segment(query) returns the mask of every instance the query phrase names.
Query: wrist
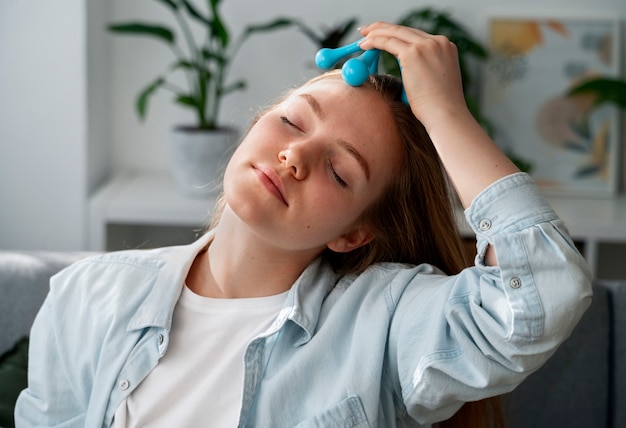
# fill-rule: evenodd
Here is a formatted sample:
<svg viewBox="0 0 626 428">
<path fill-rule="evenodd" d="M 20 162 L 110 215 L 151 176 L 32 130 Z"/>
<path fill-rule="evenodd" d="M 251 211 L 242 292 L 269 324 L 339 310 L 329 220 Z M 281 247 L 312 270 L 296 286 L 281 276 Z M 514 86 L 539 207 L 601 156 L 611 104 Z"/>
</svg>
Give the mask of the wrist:
<svg viewBox="0 0 626 428">
<path fill-rule="evenodd" d="M 464 129 L 469 130 L 473 128 L 482 128 L 476 121 L 467 107 L 463 104 L 462 106 L 454 105 L 439 106 L 427 108 L 418 118 L 425 128 L 431 138 L 439 133 L 438 131 L 441 129 L 448 133 L 454 128 Z"/>
</svg>

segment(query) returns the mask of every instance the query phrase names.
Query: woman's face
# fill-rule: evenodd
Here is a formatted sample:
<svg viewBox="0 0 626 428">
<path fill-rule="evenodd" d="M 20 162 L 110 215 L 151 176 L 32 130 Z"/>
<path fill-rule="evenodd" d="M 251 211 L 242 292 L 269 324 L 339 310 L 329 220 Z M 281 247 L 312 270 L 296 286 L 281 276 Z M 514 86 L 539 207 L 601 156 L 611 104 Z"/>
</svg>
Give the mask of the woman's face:
<svg viewBox="0 0 626 428">
<path fill-rule="evenodd" d="M 401 150 L 398 134 L 388 106 L 372 88 L 353 88 L 345 84 L 340 77 L 328 77 L 299 89 L 276 107 L 264 114 L 252 128 L 234 154 L 225 171 L 224 190 L 228 207 L 260 237 L 285 250 L 321 252 L 326 246 L 336 251 L 349 251 L 369 241 L 373 236 L 369 227 L 358 222 L 363 211 L 381 195 L 400 163 Z"/>
</svg>

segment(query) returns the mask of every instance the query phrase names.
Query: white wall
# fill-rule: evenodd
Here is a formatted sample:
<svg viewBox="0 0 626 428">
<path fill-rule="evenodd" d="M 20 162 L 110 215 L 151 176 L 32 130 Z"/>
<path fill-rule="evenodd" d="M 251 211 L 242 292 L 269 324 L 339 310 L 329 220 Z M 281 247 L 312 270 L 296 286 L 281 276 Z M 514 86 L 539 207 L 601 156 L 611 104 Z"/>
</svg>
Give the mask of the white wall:
<svg viewBox="0 0 626 428">
<path fill-rule="evenodd" d="M 86 123 L 86 82 L 84 26 L 85 6 L 82 0 L 63 0 L 57 1 L 37 0 L 25 1 L 9 0 L 0 2 L 0 248 L 31 249 L 77 249 L 83 246 L 85 221 L 84 204 L 86 190 L 85 145 Z"/>
<path fill-rule="evenodd" d="M 89 193 L 101 184 L 110 172 L 112 160 L 110 113 L 112 108 L 109 94 L 111 85 L 110 70 L 109 35 L 104 30 L 109 18 L 110 1 L 88 1 L 86 13 L 87 25 L 86 31 L 87 49 L 86 53 L 87 71 L 87 188 Z"/>
<path fill-rule="evenodd" d="M 170 17 L 154 0 L 56 0 L 2 0 L 0 4 L 0 249 L 81 249 L 86 247 L 86 197 L 113 170 L 163 170 L 167 168 L 165 143 L 170 125 L 187 119 L 189 114 L 174 106 L 165 93 L 160 93 L 151 103 L 147 122 L 139 124 L 134 111 L 134 99 L 139 89 L 159 73 L 171 58 L 167 49 L 150 40 L 116 37 L 103 30 L 106 22 L 139 18 L 158 20 Z M 310 66 L 317 47 L 295 30 L 285 30 L 269 35 L 257 35 L 246 44 L 235 61 L 232 77 L 248 79 L 249 90 L 227 97 L 222 114 L 222 122 L 243 127 L 256 109 L 283 91 L 317 72 Z M 221 4 L 229 26 L 235 34 L 246 24 L 264 21 L 282 15 L 302 18 L 311 26 L 320 28 L 350 17 L 358 17 L 363 24 L 377 19 L 395 21 L 406 11 L 427 5 L 406 0 L 385 1 L 341 0 L 293 1 L 226 0 Z M 626 20 L 626 2 L 622 0 L 476 0 L 441 0 L 432 4 L 450 11 L 480 38 L 485 39 L 488 17 L 493 14 L 517 12 L 527 15 L 608 16 Z"/>
</svg>

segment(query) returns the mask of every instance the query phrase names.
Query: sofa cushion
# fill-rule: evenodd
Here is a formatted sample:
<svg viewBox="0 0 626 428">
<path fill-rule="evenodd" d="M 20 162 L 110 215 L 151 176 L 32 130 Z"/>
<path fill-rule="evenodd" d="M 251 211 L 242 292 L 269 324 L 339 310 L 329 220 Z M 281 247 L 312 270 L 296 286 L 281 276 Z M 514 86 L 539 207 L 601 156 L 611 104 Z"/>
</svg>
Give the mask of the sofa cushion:
<svg viewBox="0 0 626 428">
<path fill-rule="evenodd" d="M 0 355 L 12 347 L 19 338 L 28 335 L 34 319 L 48 292 L 50 277 L 71 263 L 88 254 L 86 253 L 48 252 L 22 252 L 0 251 L 0 290 L 2 294 L 0 302 Z"/>
<path fill-rule="evenodd" d="M 27 387 L 28 348 L 28 338 L 21 338 L 12 348 L 4 354 L 0 356 L 0 427 L 6 428 L 10 428 L 14 426 L 14 415 L 13 417 L 15 403 L 20 392 Z"/>
</svg>

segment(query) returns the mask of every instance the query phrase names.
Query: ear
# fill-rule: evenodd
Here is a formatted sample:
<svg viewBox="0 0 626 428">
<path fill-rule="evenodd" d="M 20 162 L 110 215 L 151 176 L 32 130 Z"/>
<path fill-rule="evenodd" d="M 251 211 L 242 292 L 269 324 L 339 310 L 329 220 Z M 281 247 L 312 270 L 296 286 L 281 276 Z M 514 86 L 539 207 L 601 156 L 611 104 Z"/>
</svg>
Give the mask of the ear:
<svg viewBox="0 0 626 428">
<path fill-rule="evenodd" d="M 374 234 L 369 226 L 364 225 L 360 225 L 332 241 L 327 243 L 327 247 L 334 252 L 343 253 L 348 252 L 367 244 L 374 239 Z"/>
</svg>

